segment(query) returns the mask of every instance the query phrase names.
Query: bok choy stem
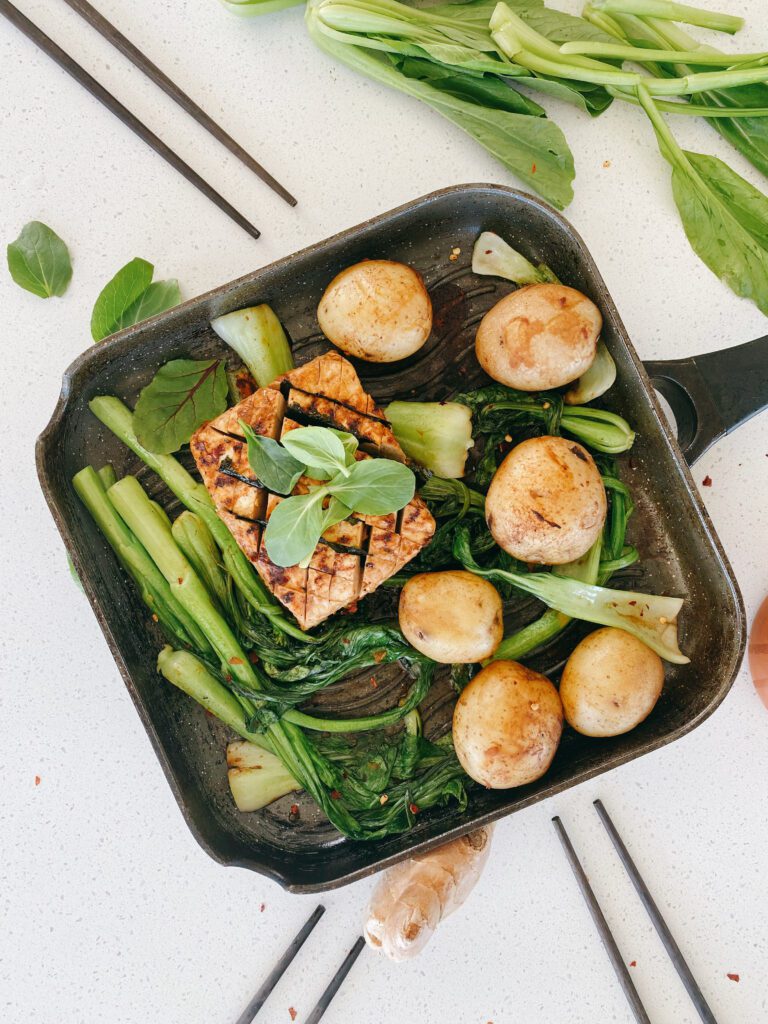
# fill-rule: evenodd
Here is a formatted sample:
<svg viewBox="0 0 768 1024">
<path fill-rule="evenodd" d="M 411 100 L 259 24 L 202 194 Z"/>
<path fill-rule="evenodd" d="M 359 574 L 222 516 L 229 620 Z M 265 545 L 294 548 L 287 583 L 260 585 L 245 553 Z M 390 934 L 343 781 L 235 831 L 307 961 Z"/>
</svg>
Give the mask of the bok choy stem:
<svg viewBox="0 0 768 1024">
<path fill-rule="evenodd" d="M 115 553 L 120 563 L 138 585 L 142 599 L 149 609 L 181 644 L 193 647 L 205 653 L 212 651 L 205 636 L 196 623 L 174 596 L 167 582 L 144 548 L 119 515 L 108 498 L 104 482 L 110 483 L 115 472 L 104 469 L 98 473 L 88 465 L 76 474 L 72 482 L 76 492 Z"/>
<path fill-rule="evenodd" d="M 705 28 L 730 34 L 736 34 L 743 26 L 745 21 L 741 17 L 720 13 L 666 0 L 592 0 L 591 6 L 597 10 L 610 14 L 625 14 L 643 17 L 651 17 Z"/>
</svg>

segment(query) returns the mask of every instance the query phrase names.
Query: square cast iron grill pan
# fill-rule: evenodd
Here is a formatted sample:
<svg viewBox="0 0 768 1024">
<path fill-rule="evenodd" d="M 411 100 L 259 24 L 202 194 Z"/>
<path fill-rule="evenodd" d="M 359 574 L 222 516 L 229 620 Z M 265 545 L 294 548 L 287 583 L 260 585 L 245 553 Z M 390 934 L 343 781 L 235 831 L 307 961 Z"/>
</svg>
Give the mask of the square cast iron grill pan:
<svg viewBox="0 0 768 1024">
<path fill-rule="evenodd" d="M 744 651 L 744 613 L 736 582 L 679 450 L 607 290 L 582 240 L 562 217 L 537 198 L 497 185 L 464 185 L 430 194 L 201 296 L 88 349 L 66 372 L 59 404 L 37 444 L 38 471 L 46 499 L 179 806 L 195 838 L 215 860 L 259 871 L 294 892 L 323 891 L 357 879 L 556 793 L 679 738 L 709 716 L 730 689 Z M 240 814 L 233 805 L 226 778 L 226 730 L 183 694 L 160 679 L 154 663 L 163 638 L 71 487 L 72 476 L 84 465 L 113 462 L 119 476 L 132 471 L 168 508 L 172 504 L 160 481 L 98 422 L 87 407 L 93 395 L 115 393 L 131 405 L 162 363 L 181 356 L 203 358 L 224 348 L 209 327 L 211 318 L 263 301 L 273 307 L 292 339 L 298 363 L 327 350 L 314 314 L 325 286 L 340 269 L 364 258 L 387 258 L 411 264 L 423 274 L 434 303 L 435 330 L 423 350 L 405 363 L 386 365 L 357 364 L 365 387 L 383 404 L 393 398 L 438 399 L 484 382 L 472 349 L 479 318 L 512 286 L 496 279 L 475 277 L 470 271 L 472 245 L 481 230 L 494 230 L 535 263 L 547 262 L 562 281 L 588 294 L 603 311 L 605 340 L 618 366 L 618 380 L 604 403 L 627 418 L 638 432 L 632 454 L 621 458 L 621 471 L 637 502 L 630 539 L 641 549 L 641 572 L 624 585 L 687 598 L 681 620 L 681 644 L 692 660 L 688 666 L 668 666 L 664 694 L 649 719 L 628 735 L 598 742 L 567 732 L 550 771 L 535 784 L 501 793 L 474 789 L 466 813 L 449 806 L 423 815 L 411 832 L 372 843 L 347 841 L 326 823 L 309 798 L 287 797 L 259 813 Z M 708 396 L 706 375 L 690 360 L 654 365 L 654 376 L 675 410 L 695 454 L 759 406 L 758 400 L 723 419 L 712 410 L 696 419 Z M 371 669 L 318 695 L 317 706 L 349 713 L 392 704 L 407 681 L 399 664 L 375 671 L 378 687 L 370 686 Z M 453 705 L 445 677 L 433 689 L 423 711 L 428 735 L 447 729 Z M 528 663 L 555 675 L 586 626 L 579 625 Z M 509 629 L 535 618 L 542 607 L 522 597 L 505 609 Z M 392 614 L 392 596 L 373 597 L 371 615 Z M 299 821 L 289 821 L 288 809 L 295 801 L 301 805 Z M 448 257 L 456 246 L 462 251 L 454 263 Z M 762 403 L 768 391 L 763 375 Z"/>
</svg>

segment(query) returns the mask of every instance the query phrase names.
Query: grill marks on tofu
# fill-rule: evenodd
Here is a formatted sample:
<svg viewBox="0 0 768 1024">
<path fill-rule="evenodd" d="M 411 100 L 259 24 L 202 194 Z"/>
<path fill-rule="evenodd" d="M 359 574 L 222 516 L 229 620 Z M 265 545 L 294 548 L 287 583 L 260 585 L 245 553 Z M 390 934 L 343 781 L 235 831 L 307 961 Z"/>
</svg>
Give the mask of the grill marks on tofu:
<svg viewBox="0 0 768 1024">
<path fill-rule="evenodd" d="M 286 395 L 288 414 L 301 425 L 331 426 L 354 435 L 364 450 L 372 454 L 403 461 L 405 457 L 389 426 L 379 418 L 368 415 L 327 398 L 308 393 L 291 387 Z"/>
<path fill-rule="evenodd" d="M 282 497 L 266 491 L 254 476 L 247 459 L 247 449 L 239 419 L 248 423 L 256 433 L 278 439 L 289 431 L 309 423 L 332 427 L 355 434 L 362 448 L 357 458 L 367 458 L 363 451 L 405 462 L 405 457 L 381 411 L 364 390 L 352 364 L 335 352 L 323 355 L 262 388 L 197 431 L 189 444 L 202 478 L 213 499 L 218 513 L 275 597 L 293 614 L 303 629 L 309 629 L 368 594 L 401 569 L 427 544 L 434 532 L 435 522 L 424 502 L 416 496 L 400 513 L 383 516 L 356 515 L 329 528 L 315 549 L 307 567 L 279 567 L 269 559 L 263 541 L 263 526 Z M 301 476 L 292 493 L 305 494 L 317 481 Z"/>
</svg>

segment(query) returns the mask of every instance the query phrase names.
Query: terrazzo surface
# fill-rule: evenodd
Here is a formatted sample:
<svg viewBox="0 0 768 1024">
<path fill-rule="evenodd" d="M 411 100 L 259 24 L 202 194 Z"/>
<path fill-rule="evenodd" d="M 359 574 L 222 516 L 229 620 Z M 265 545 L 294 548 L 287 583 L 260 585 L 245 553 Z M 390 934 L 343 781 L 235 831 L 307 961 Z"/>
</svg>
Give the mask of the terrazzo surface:
<svg viewBox="0 0 768 1024">
<path fill-rule="evenodd" d="M 154 262 L 159 277 L 177 276 L 188 298 L 377 213 L 443 186 L 474 180 L 516 184 L 488 155 L 428 109 L 334 65 L 308 40 L 298 8 L 251 22 L 232 18 L 213 0 L 99 0 L 99 7 L 301 198 L 292 211 L 231 158 L 62 4 L 18 0 L 22 7 L 262 228 L 262 240 L 251 241 L 5 22 L 0 22 L 0 238 L 5 244 L 30 218 L 46 221 L 70 244 L 75 274 L 66 297 L 44 302 L 16 288 L 0 268 L 3 368 L 0 410 L 0 563 L 2 567 L 0 763 L 0 1020 L 8 1024 L 217 1024 L 233 1020 L 317 900 L 288 894 L 247 870 L 221 868 L 204 854 L 186 828 L 85 599 L 74 584 L 35 476 L 32 448 L 56 401 L 62 371 L 90 342 L 88 324 L 94 296 L 116 269 L 136 255 Z M 324 1020 L 330 1024 L 627 1024 L 632 1018 L 558 846 L 549 818 L 558 813 L 570 830 L 654 1024 L 694 1024 L 697 1018 L 590 806 L 598 795 L 610 809 L 722 1024 L 756 1024 L 768 1020 L 768 901 L 764 865 L 767 842 L 768 717 L 743 669 L 722 707 L 697 730 L 671 746 L 501 822 L 483 882 L 417 961 L 397 967 L 364 952 Z M 690 252 L 673 208 L 668 177 L 647 124 L 633 108 L 612 109 L 596 122 L 562 104 L 546 103 L 571 143 L 577 163 L 576 198 L 567 213 L 598 263 L 641 357 L 668 358 L 723 348 L 767 333 L 765 316 L 726 290 Z M 719 443 L 694 468 L 707 506 L 741 584 L 750 620 L 768 587 L 768 418 L 763 415 Z M 304 1019 L 360 928 L 369 880 L 325 896 L 327 911 L 299 961 L 278 986 L 259 1019 L 275 1024 Z M 718 154 L 757 185 L 760 177 L 703 123 L 677 126 L 686 147 Z M 749 19 L 738 45 L 749 50 L 765 46 L 764 0 L 738 0 L 729 6 Z"/>
</svg>

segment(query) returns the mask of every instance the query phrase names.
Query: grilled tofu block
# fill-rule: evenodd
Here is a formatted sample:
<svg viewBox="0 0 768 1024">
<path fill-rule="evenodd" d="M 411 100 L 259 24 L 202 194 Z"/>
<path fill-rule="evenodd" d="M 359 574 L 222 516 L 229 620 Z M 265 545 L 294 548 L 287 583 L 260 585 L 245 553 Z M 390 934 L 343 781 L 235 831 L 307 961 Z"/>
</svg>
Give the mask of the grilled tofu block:
<svg viewBox="0 0 768 1024">
<path fill-rule="evenodd" d="M 200 429 L 193 436 L 189 445 L 203 480 L 214 501 L 218 513 L 275 597 L 295 616 L 301 628 L 309 630 L 339 610 L 349 607 L 398 571 L 428 543 L 436 526 L 426 505 L 417 495 L 401 512 L 382 516 L 356 515 L 329 528 L 318 543 L 307 567 L 279 567 L 270 560 L 263 542 L 263 527 L 282 497 L 264 490 L 250 468 L 240 420 L 248 423 L 257 434 L 278 438 L 310 421 L 354 433 L 369 453 L 405 461 L 405 456 L 374 400 L 364 391 L 353 365 L 334 351 L 278 378 L 268 387 L 259 390 Z M 319 482 L 301 476 L 292 493 L 306 493 Z M 358 459 L 372 457 L 361 450 Z"/>
</svg>

